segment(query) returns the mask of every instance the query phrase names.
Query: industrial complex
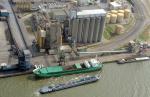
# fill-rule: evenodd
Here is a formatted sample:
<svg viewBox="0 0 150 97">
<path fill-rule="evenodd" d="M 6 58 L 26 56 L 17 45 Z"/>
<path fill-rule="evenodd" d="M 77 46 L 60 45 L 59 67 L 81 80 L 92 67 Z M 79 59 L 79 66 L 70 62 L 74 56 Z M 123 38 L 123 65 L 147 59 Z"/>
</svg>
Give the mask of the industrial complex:
<svg viewBox="0 0 150 97">
<path fill-rule="evenodd" d="M 12 52 L 12 56 L 18 56 L 18 63 L 14 64 L 22 67 L 16 67 L 20 69 L 27 70 L 34 67 L 32 62 L 30 60 L 38 57 L 47 55 L 54 56 L 54 59 L 48 59 L 59 63 L 59 65 L 65 65 L 67 60 L 68 61 L 72 59 L 77 59 L 87 57 L 91 57 L 97 55 L 99 56 L 103 53 L 116 53 L 127 52 L 126 50 L 116 51 L 104 51 L 106 50 L 101 51 L 97 50 L 106 39 L 108 38 L 104 36 L 109 33 L 107 32 L 108 28 L 112 28 L 108 30 L 114 36 L 121 35 L 130 28 L 127 25 L 131 26 L 134 22 L 134 16 L 132 13 L 134 10 L 133 6 L 130 2 L 122 0 L 8 0 L 2 5 L 1 3 L 1 19 L 4 19 L 7 23 L 10 36 L 9 40 L 11 45 L 10 50 Z"/>
<path fill-rule="evenodd" d="M 15 69 L 15 72 L 9 72 L 6 74 L 0 73 L 0 76 L 3 77 L 32 73 L 32 70 L 41 68 L 44 66 L 50 66 L 53 64 L 57 64 L 63 67 L 57 67 L 52 69 L 60 70 L 60 68 L 75 69 L 74 65 L 69 67 L 64 67 L 70 64 L 74 64 L 76 68 L 79 69 L 90 68 L 90 64 L 100 64 L 96 61 L 89 61 L 81 62 L 85 59 L 92 58 L 96 56 L 96 58 L 102 56 L 111 54 L 130 53 L 136 52 L 139 55 L 143 55 L 145 49 L 149 47 L 148 44 L 137 44 L 131 40 L 135 38 L 131 38 L 134 34 L 141 32 L 142 28 L 146 22 L 144 22 L 143 16 L 138 15 L 137 13 L 142 14 L 136 9 L 138 9 L 135 5 L 136 3 L 131 0 L 127 1 L 123 0 L 6 0 L 0 4 L 0 19 L 6 23 L 6 31 L 8 35 L 7 39 L 9 43 L 9 48 L 10 56 L 18 62 L 13 65 L 9 65 L 6 63 L 1 64 L 1 70 L 7 71 L 8 70 Z M 117 49 L 126 44 L 127 44 L 130 40 L 130 43 L 122 49 Z M 115 61 L 117 57 L 111 59 L 106 61 Z M 83 64 L 75 64 L 78 61 Z M 44 60 L 40 58 L 44 56 Z M 140 23 L 143 26 L 139 26 Z M 70 72 L 74 74 L 74 71 Z M 126 54 L 124 57 L 127 58 Z M 51 72 L 50 70 L 46 73 Z M 140 30 L 136 29 L 139 28 Z M 79 71 L 77 70 L 76 73 Z"/>
<path fill-rule="evenodd" d="M 123 33 L 124 29 L 124 27 L 120 25 L 125 24 L 127 24 L 130 19 L 131 15 L 131 7 L 128 2 L 123 1 L 95 0 L 27 0 L 29 1 L 21 0 L 13 0 L 11 1 L 14 12 L 17 17 L 17 21 L 21 21 L 25 24 L 20 23 L 22 27 L 21 26 L 21 30 L 27 30 L 22 32 L 26 34 L 29 33 L 34 33 L 31 35 L 35 35 L 30 40 L 29 42 L 35 41 L 33 42 L 38 45 L 38 50 L 39 52 L 40 50 L 39 49 L 52 49 L 61 48 L 61 46 L 65 45 L 69 45 L 71 48 L 76 49 L 79 47 L 89 45 L 94 43 L 98 43 L 102 42 L 103 38 L 103 34 L 106 27 L 106 25 L 113 24 L 119 24 L 114 32 L 119 33 Z M 27 46 L 31 46 L 31 43 L 27 43 L 26 42 Z M 24 17 L 25 13 L 29 14 L 25 16 Z M 26 19 L 21 19 L 24 18 Z"/>
<path fill-rule="evenodd" d="M 0 97 L 55 97 L 76 97 L 80 96 L 87 97 L 133 97 L 149 97 L 149 74 L 148 74 L 150 66 L 145 62 L 150 60 L 150 0 L 0 0 L 0 80 L 1 85 L 0 93 Z M 86 84 L 92 84 L 91 86 L 87 85 L 83 87 L 77 87 Z M 76 87 L 76 89 L 68 89 Z"/>
</svg>

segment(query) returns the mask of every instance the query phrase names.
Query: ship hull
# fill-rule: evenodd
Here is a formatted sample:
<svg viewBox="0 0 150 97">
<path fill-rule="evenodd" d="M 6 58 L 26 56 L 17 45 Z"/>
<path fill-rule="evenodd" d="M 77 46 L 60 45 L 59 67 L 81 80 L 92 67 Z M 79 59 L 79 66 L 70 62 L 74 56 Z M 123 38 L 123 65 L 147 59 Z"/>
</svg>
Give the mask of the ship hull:
<svg viewBox="0 0 150 97">
<path fill-rule="evenodd" d="M 54 73 L 46 74 L 37 74 L 35 71 L 34 74 L 38 77 L 42 77 L 40 78 L 46 77 L 44 78 L 49 77 L 57 77 L 65 75 L 77 74 L 84 73 L 92 72 L 97 71 L 101 69 L 101 67 L 99 67 L 95 68 L 84 69 L 76 70 L 72 70 L 60 72 L 56 73 L 58 72 Z"/>
</svg>

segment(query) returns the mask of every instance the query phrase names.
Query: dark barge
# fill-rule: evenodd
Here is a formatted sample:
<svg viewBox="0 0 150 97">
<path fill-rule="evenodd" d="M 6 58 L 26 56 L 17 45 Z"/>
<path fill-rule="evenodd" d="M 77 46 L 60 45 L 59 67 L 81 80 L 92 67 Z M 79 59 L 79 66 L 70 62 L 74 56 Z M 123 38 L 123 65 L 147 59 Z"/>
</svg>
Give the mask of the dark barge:
<svg viewBox="0 0 150 97">
<path fill-rule="evenodd" d="M 95 76 L 88 76 L 81 78 L 77 80 L 66 82 L 68 83 L 63 83 L 49 86 L 45 86 L 40 89 L 39 91 L 42 95 L 43 94 L 49 93 L 62 90 L 74 87 L 80 86 L 86 84 L 92 83 L 98 81 L 100 78 L 101 77 L 97 75 Z"/>
<path fill-rule="evenodd" d="M 118 64 L 122 64 L 135 62 L 143 61 L 150 60 L 150 57 L 139 57 L 135 58 L 125 59 L 118 60 L 117 63 Z"/>
</svg>

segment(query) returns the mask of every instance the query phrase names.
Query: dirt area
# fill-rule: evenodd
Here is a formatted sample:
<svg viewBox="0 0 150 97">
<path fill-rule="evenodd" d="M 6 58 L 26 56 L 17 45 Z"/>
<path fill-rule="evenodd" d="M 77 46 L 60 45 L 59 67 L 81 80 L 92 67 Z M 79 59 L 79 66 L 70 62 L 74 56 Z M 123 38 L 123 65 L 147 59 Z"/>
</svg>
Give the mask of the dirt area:
<svg viewBox="0 0 150 97">
<path fill-rule="evenodd" d="M 146 42 L 150 43 L 150 25 L 149 25 L 146 27 L 145 28 L 143 32 L 139 37 L 137 40 L 141 42 L 142 40 L 142 42 Z"/>
<path fill-rule="evenodd" d="M 0 63 L 8 61 L 8 59 L 9 55 L 8 50 L 10 46 L 8 45 L 8 41 L 6 41 L 5 28 L 5 26 L 6 24 L 2 22 L 0 22 L 0 56 L 1 54 L 0 59 Z"/>
</svg>

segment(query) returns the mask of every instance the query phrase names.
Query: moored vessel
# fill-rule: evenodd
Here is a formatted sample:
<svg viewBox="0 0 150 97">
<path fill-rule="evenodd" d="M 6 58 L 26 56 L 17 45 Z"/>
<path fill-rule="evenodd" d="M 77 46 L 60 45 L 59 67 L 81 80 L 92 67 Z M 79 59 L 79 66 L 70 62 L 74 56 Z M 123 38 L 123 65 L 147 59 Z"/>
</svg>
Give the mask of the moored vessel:
<svg viewBox="0 0 150 97">
<path fill-rule="evenodd" d="M 150 60 L 150 57 L 139 57 L 135 58 L 127 59 L 122 59 L 117 61 L 118 64 L 122 64 L 135 62 L 142 61 Z"/>
<path fill-rule="evenodd" d="M 100 68 L 101 70 L 103 66 L 98 60 L 94 59 L 92 59 L 88 61 L 84 61 L 83 63 L 77 63 L 72 65 L 66 66 L 52 66 L 44 67 L 37 69 L 33 70 L 33 73 L 38 77 L 42 77 L 40 78 L 44 77 L 46 78 L 47 77 L 56 77 L 64 75 L 74 74 L 83 73 L 91 72 L 100 70 Z"/>
<path fill-rule="evenodd" d="M 89 76 L 83 77 L 77 80 L 70 81 L 66 83 L 63 83 L 54 85 L 46 86 L 43 87 L 38 91 L 42 94 L 44 94 L 53 92 L 62 90 L 74 87 L 80 86 L 86 84 L 92 83 L 98 81 L 100 78 L 100 76 L 96 75 L 94 76 Z"/>
</svg>

